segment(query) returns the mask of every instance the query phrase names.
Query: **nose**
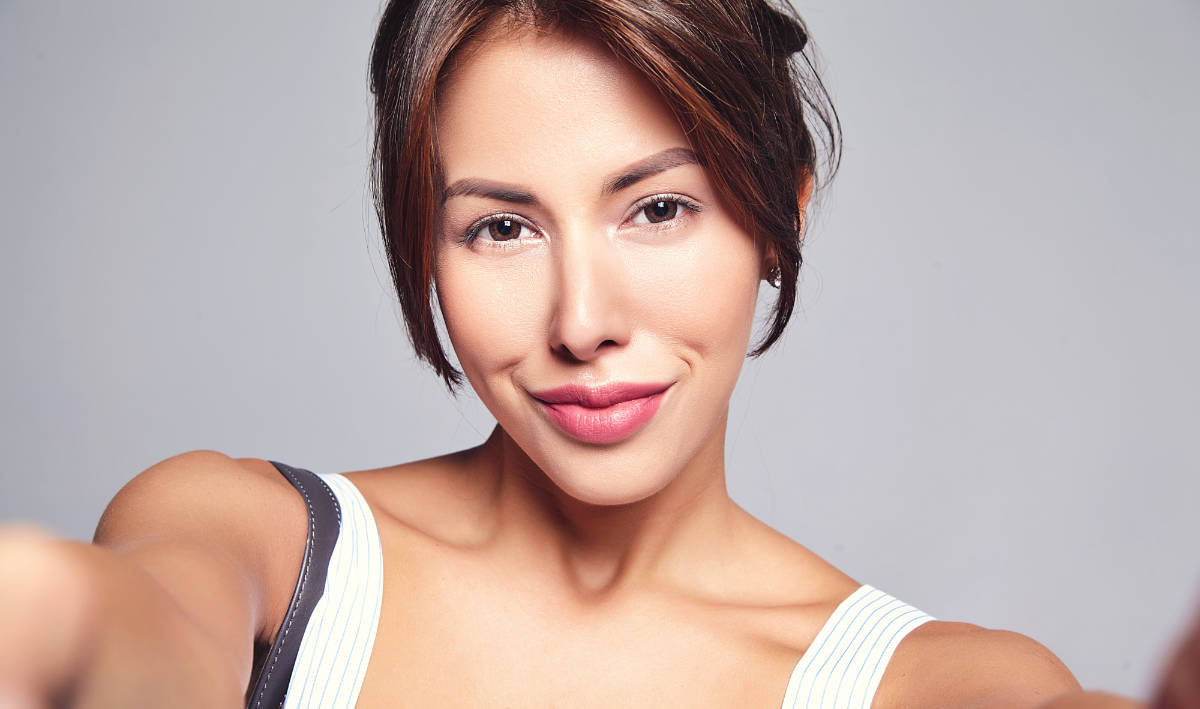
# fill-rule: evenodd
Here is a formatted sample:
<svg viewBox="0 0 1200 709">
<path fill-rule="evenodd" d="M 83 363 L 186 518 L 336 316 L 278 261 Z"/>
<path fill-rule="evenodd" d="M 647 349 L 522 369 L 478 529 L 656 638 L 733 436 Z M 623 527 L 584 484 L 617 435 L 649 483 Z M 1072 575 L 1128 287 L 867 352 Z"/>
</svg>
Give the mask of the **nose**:
<svg viewBox="0 0 1200 709">
<path fill-rule="evenodd" d="M 550 346 L 556 355 L 572 362 L 591 362 L 607 349 L 626 345 L 630 337 L 630 314 L 628 310 L 628 276 L 612 243 L 602 236 L 594 233 L 561 234 L 556 255 L 558 280 L 550 330 Z"/>
</svg>

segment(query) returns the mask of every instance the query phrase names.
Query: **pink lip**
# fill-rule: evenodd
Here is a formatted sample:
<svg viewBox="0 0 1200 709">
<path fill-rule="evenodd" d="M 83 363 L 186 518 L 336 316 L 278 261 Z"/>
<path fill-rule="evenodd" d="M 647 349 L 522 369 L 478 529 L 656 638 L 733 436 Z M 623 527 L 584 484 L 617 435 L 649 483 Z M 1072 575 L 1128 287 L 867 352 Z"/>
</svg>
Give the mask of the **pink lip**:
<svg viewBox="0 0 1200 709">
<path fill-rule="evenodd" d="M 663 397 L 671 384 L 649 383 L 643 384 L 617 382 L 593 388 L 571 385 L 530 393 L 537 399 L 552 421 L 568 435 L 589 443 L 604 444 L 617 442 L 631 435 L 646 425 L 656 412 Z"/>
</svg>

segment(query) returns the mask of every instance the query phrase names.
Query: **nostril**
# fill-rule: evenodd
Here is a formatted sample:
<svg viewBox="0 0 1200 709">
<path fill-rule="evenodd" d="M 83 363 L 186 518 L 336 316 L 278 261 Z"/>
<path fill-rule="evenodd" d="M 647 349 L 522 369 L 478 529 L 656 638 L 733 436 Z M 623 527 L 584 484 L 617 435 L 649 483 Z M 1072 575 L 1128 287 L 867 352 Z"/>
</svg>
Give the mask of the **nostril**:
<svg viewBox="0 0 1200 709">
<path fill-rule="evenodd" d="M 571 363 L 581 362 L 580 361 L 566 344 L 560 344 L 557 348 L 558 353 L 567 361 Z"/>
</svg>

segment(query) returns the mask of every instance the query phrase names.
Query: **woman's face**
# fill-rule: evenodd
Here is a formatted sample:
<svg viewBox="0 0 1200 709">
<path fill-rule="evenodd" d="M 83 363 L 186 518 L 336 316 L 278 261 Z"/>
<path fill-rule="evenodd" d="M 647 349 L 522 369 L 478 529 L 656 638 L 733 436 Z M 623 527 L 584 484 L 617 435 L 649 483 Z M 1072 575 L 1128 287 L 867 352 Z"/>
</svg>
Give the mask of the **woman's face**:
<svg viewBox="0 0 1200 709">
<path fill-rule="evenodd" d="M 653 88 L 598 44 L 576 37 L 523 30 L 493 31 L 467 52 L 439 91 L 436 132 L 446 189 L 436 236 L 436 289 L 450 339 L 469 382 L 506 432 L 561 491 L 591 504 L 620 504 L 644 499 L 668 485 L 702 449 L 722 451 L 726 408 L 747 351 L 763 264 L 759 249 L 718 200 L 705 171 L 696 163 L 684 133 Z"/>
</svg>

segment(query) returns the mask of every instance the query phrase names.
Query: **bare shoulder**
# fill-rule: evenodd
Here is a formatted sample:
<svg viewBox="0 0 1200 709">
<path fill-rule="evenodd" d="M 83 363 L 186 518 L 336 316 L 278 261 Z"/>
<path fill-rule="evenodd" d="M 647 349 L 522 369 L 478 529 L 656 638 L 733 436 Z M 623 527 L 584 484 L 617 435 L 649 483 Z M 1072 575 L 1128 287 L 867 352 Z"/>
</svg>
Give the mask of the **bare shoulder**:
<svg viewBox="0 0 1200 709">
<path fill-rule="evenodd" d="M 392 529 L 403 529 L 456 546 L 473 546 L 488 537 L 494 511 L 494 480 L 479 466 L 479 447 L 380 468 L 342 473 L 356 486 L 370 506 L 378 522 L 382 522 Z"/>
<path fill-rule="evenodd" d="M 197 450 L 180 454 L 156 463 L 130 480 L 111 501 L 99 521 L 94 540 L 98 544 L 115 547 L 168 533 L 197 533 L 203 538 L 237 537 L 240 533 L 301 515 L 307 516 L 306 510 L 290 484 L 265 460 L 249 458 L 235 459 L 216 451 Z"/>
<path fill-rule="evenodd" d="M 216 585 L 223 578 L 225 588 L 236 585 L 238 597 L 245 597 L 259 631 L 274 627 L 286 609 L 302 559 L 307 530 L 307 508 L 295 490 L 268 461 L 252 458 L 234 458 L 212 450 L 195 450 L 167 458 L 135 476 L 114 497 L 100 519 L 94 537 L 95 543 L 135 559 L 180 597 L 192 585 Z"/>
<path fill-rule="evenodd" d="M 1079 684 L 1064 664 L 1049 650 L 1033 639 L 1015 632 L 988 629 L 965 623 L 931 621 L 912 631 L 899 645 L 882 679 L 873 706 L 878 708 L 937 707 L 1010 708 L 1039 707 L 1054 697 L 1079 689 Z"/>
</svg>

